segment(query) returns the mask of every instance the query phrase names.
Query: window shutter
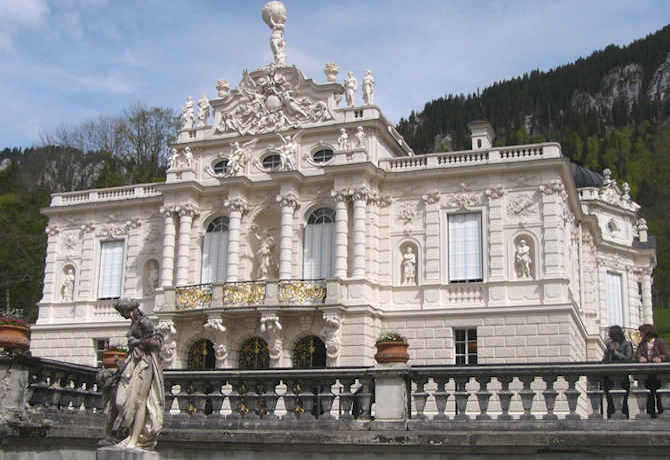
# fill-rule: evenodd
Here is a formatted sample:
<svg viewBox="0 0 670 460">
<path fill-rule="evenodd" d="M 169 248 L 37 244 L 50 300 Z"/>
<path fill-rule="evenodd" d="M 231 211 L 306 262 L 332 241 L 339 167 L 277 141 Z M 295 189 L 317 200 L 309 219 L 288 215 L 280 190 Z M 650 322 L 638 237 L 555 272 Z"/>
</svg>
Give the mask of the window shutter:
<svg viewBox="0 0 670 460">
<path fill-rule="evenodd" d="M 101 253 L 100 270 L 98 298 L 119 298 L 121 294 L 123 271 L 123 265 L 124 241 L 109 241 L 101 243 Z"/>
<path fill-rule="evenodd" d="M 619 274 L 607 272 L 607 289 L 608 311 L 608 326 L 617 325 L 624 327 L 623 320 L 622 284 L 622 276 Z"/>
</svg>

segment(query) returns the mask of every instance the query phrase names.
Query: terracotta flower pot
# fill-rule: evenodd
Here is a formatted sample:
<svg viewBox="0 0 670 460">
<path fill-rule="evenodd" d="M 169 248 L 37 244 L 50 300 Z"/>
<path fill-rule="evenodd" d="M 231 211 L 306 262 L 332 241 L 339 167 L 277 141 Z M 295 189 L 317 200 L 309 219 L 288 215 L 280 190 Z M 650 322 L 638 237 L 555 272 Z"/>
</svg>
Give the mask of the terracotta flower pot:
<svg viewBox="0 0 670 460">
<path fill-rule="evenodd" d="M 375 358 L 378 363 L 405 363 L 409 360 L 408 345 L 405 341 L 385 341 L 376 343 L 377 351 Z"/>
<path fill-rule="evenodd" d="M 28 325 L 6 324 L 0 324 L 0 347 L 7 349 L 14 350 L 27 351 L 30 347 L 30 328 Z"/>
<path fill-rule="evenodd" d="M 118 368 L 118 361 L 123 360 L 127 356 L 127 352 L 123 351 L 105 350 L 103 353 L 103 368 Z"/>
</svg>

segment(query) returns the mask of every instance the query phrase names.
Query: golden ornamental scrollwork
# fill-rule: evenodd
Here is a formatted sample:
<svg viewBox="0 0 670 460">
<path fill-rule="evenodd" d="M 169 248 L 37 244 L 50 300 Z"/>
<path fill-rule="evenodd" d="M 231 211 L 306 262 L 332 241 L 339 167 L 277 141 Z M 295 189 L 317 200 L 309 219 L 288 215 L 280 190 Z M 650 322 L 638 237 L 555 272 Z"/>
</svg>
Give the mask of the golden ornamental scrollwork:
<svg viewBox="0 0 670 460">
<path fill-rule="evenodd" d="M 212 297 L 212 286 L 208 284 L 206 285 L 201 285 L 181 287 L 176 287 L 176 310 L 187 310 L 207 308 L 211 305 Z"/>
<path fill-rule="evenodd" d="M 223 305 L 237 305 L 239 304 L 252 305 L 264 303 L 265 297 L 265 283 L 230 283 L 223 286 Z"/>
<path fill-rule="evenodd" d="M 325 300 L 327 291 L 325 281 L 286 281 L 279 284 L 279 299 L 280 303 L 304 304 L 323 303 Z"/>
</svg>

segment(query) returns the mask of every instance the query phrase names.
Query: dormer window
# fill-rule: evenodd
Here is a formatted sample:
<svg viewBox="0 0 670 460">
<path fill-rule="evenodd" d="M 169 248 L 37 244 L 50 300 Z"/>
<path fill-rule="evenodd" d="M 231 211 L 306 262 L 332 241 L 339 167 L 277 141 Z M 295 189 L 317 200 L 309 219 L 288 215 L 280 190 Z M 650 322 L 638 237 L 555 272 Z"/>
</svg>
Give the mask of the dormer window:
<svg viewBox="0 0 670 460">
<path fill-rule="evenodd" d="M 314 153 L 313 152 L 312 158 L 315 163 L 325 163 L 329 161 L 333 158 L 333 151 L 330 149 L 321 149 Z"/>
<path fill-rule="evenodd" d="M 281 158 L 279 154 L 270 154 L 263 158 L 262 163 L 263 168 L 267 170 L 275 170 L 281 168 Z"/>
<path fill-rule="evenodd" d="M 213 170 L 215 174 L 220 175 L 225 174 L 227 170 L 228 164 L 228 160 L 224 159 L 217 162 L 213 165 Z"/>
</svg>

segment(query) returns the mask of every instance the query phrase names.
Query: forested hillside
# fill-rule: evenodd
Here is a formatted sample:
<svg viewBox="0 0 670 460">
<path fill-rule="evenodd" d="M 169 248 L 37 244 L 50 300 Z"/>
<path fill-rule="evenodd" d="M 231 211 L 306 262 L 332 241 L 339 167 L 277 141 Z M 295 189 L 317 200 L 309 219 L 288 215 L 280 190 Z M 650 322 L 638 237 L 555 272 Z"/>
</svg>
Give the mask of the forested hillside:
<svg viewBox="0 0 670 460">
<path fill-rule="evenodd" d="M 496 145 L 508 145 L 547 141 L 556 141 L 562 143 L 563 153 L 576 162 L 597 171 L 610 168 L 618 180 L 629 182 L 634 200 L 642 205 L 642 215 L 648 219 L 650 234 L 657 236 L 658 266 L 654 274 L 654 306 L 670 307 L 670 25 L 625 47 L 610 46 L 587 57 L 546 72 L 536 70 L 515 79 L 496 83 L 476 94 L 464 95 L 448 95 L 427 103 L 420 113 L 413 112 L 398 123 L 398 130 L 417 153 L 470 149 L 470 140 L 467 122 L 484 118 L 492 123 L 497 134 Z"/>
</svg>

